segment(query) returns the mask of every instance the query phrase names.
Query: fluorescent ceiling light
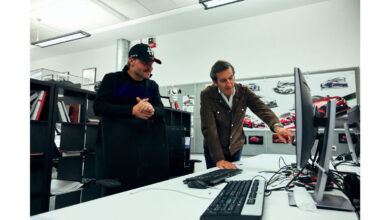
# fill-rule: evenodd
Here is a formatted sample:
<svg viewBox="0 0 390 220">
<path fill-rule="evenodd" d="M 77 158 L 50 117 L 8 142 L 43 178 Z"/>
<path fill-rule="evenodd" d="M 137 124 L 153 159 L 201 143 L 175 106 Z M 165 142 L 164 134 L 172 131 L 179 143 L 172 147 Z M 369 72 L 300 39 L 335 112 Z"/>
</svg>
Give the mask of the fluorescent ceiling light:
<svg viewBox="0 0 390 220">
<path fill-rule="evenodd" d="M 209 9 L 233 3 L 241 1 L 244 1 L 242 0 L 199 0 L 199 3 L 203 5 L 206 10 Z"/>
<path fill-rule="evenodd" d="M 30 43 L 33 45 L 35 45 L 41 47 L 41 48 L 53 45 L 62 43 L 79 39 L 91 36 L 89 33 L 82 31 L 75 31 L 77 32 L 70 33 L 52 38 L 47 39 Z"/>
</svg>

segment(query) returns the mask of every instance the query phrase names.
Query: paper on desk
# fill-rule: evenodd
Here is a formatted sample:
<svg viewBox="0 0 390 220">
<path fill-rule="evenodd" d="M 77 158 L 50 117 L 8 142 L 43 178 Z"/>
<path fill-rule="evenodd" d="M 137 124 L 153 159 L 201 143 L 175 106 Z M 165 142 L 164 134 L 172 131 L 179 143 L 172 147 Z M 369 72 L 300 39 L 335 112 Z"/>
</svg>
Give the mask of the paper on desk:
<svg viewBox="0 0 390 220">
<path fill-rule="evenodd" d="M 294 187 L 293 193 L 295 202 L 299 209 L 306 211 L 316 212 L 317 210 L 317 208 L 313 199 L 309 193 L 307 192 L 306 188 L 302 187 Z"/>
<path fill-rule="evenodd" d="M 292 159 L 291 155 L 271 155 L 261 154 L 263 155 L 253 156 L 255 157 L 246 158 L 241 161 L 234 162 L 234 164 L 236 164 L 239 169 L 252 170 L 259 172 L 260 171 L 276 171 L 280 168 L 279 159 L 280 157 L 284 159 L 284 161 L 288 164 L 292 163 L 295 158 L 295 157 Z"/>
<path fill-rule="evenodd" d="M 51 194 L 56 195 L 74 191 L 78 190 L 79 188 L 83 186 L 83 184 L 79 182 L 53 179 L 51 182 Z"/>
<path fill-rule="evenodd" d="M 227 183 L 228 181 L 245 180 L 252 180 L 254 176 L 259 176 L 259 173 L 258 172 L 248 171 L 244 171 L 243 173 L 227 178 L 226 179 Z"/>
</svg>

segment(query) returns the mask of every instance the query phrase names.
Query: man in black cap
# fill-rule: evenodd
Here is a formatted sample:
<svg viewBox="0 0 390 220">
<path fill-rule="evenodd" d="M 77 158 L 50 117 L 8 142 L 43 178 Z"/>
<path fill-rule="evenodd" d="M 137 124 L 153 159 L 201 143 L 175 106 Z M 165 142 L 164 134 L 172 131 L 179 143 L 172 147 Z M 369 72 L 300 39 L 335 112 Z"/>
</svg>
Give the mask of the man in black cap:
<svg viewBox="0 0 390 220">
<path fill-rule="evenodd" d="M 94 104 L 94 110 L 96 115 L 120 117 L 137 117 L 143 119 L 153 118 L 162 116 L 163 106 L 161 102 L 158 85 L 155 81 L 148 79 L 151 77 L 153 68 L 152 66 L 154 62 L 161 64 L 160 60 L 154 57 L 153 52 L 149 46 L 141 43 L 133 46 L 129 52 L 128 64 L 120 72 L 106 74 L 103 79 L 96 97 Z M 156 113 L 156 106 L 158 111 Z"/>
<path fill-rule="evenodd" d="M 130 50 L 128 56 L 128 62 L 122 71 L 106 74 L 103 79 L 95 99 L 93 107 L 96 115 L 102 117 L 101 125 L 106 130 L 99 129 L 98 142 L 96 150 L 97 160 L 97 179 L 106 178 L 117 179 L 121 182 L 122 186 L 119 191 L 122 191 L 152 183 L 147 181 L 140 182 L 140 176 L 146 173 L 146 167 L 154 162 L 147 159 L 153 157 L 153 152 L 158 152 L 153 149 L 149 149 L 151 153 L 145 152 L 148 146 L 155 147 L 162 146 L 151 143 L 151 132 L 165 134 L 163 119 L 164 109 L 160 97 L 158 84 L 154 81 L 150 79 L 154 62 L 161 64 L 160 60 L 154 57 L 153 52 L 149 46 L 141 43 L 133 46 Z M 110 126 L 107 130 L 107 124 Z M 141 164 L 145 164 L 143 168 Z"/>
</svg>

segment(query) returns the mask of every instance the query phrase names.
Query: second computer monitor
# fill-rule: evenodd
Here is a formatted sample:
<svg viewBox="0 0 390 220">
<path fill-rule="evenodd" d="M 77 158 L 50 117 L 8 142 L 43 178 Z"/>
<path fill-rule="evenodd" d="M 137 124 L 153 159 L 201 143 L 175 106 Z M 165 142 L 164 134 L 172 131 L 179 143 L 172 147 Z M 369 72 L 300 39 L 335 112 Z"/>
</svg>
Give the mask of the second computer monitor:
<svg viewBox="0 0 390 220">
<path fill-rule="evenodd" d="M 312 100 L 310 89 L 304 77 L 299 68 L 294 68 L 295 88 L 295 98 L 296 130 L 296 147 L 297 165 L 300 167 L 304 167 L 308 161 L 311 155 L 311 151 L 315 141 L 316 133 L 316 129 L 314 123 L 314 118 Z"/>
</svg>

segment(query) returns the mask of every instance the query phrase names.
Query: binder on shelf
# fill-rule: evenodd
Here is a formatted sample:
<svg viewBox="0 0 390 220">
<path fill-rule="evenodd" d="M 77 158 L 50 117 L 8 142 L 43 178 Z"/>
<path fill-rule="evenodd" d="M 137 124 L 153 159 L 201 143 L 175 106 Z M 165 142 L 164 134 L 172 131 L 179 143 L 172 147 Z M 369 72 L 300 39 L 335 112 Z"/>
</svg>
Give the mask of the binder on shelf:
<svg viewBox="0 0 390 220">
<path fill-rule="evenodd" d="M 30 94 L 30 103 L 34 101 L 38 98 L 38 92 L 34 91 L 33 90 Z"/>
<path fill-rule="evenodd" d="M 70 118 L 68 112 L 68 110 L 64 102 L 65 101 L 61 101 L 62 106 L 64 113 L 65 111 L 65 115 L 68 123 L 69 121 L 70 123 Z"/>
<path fill-rule="evenodd" d="M 33 114 L 35 109 L 38 102 L 38 95 L 37 97 L 32 103 L 30 106 L 30 116 L 31 118 Z"/>
<path fill-rule="evenodd" d="M 68 115 L 63 105 L 63 101 L 58 101 L 57 104 L 60 118 L 61 122 L 70 122 L 69 116 Z"/>
<path fill-rule="evenodd" d="M 82 104 L 70 104 L 69 107 L 69 113 L 70 121 L 75 123 L 79 123 L 80 121 L 81 105 Z"/>
<path fill-rule="evenodd" d="M 44 103 L 47 93 L 47 91 L 41 90 L 38 95 L 37 101 L 38 100 L 33 112 L 33 113 L 30 118 L 30 119 L 34 120 L 38 120 L 39 118 L 44 105 Z"/>
<path fill-rule="evenodd" d="M 93 124 L 99 124 L 100 120 L 99 119 L 95 119 L 89 118 L 87 121 L 88 123 Z"/>
<path fill-rule="evenodd" d="M 62 109 L 62 113 L 63 112 L 65 117 L 65 121 L 62 122 L 71 122 L 68 112 L 68 109 L 65 104 L 64 101 L 59 101 L 60 103 L 59 109 Z"/>
</svg>

